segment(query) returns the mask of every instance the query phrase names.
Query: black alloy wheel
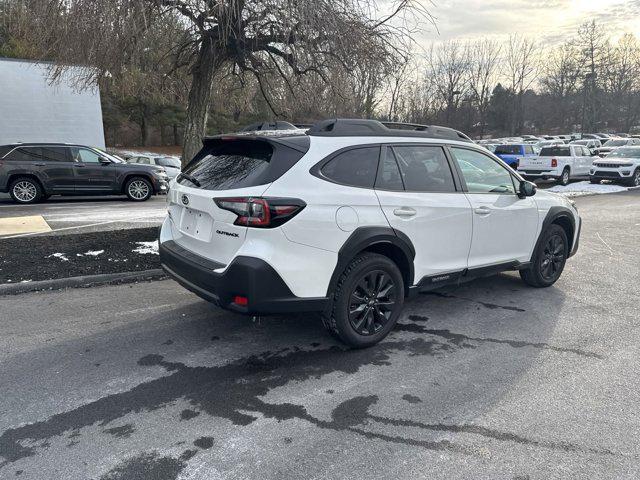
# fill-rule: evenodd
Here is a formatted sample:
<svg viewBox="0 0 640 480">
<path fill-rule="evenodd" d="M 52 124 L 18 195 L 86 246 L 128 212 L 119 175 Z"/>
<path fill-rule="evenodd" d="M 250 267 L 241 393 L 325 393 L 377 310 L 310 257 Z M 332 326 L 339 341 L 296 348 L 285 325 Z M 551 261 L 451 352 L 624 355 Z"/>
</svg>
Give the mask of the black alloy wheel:
<svg viewBox="0 0 640 480">
<path fill-rule="evenodd" d="M 368 271 L 360 279 L 351 292 L 348 316 L 350 324 L 355 332 L 364 336 L 372 335 L 382 330 L 389 321 L 394 310 L 396 302 L 397 288 L 391 276 L 381 270 Z"/>
<path fill-rule="evenodd" d="M 559 234 L 554 234 L 548 238 L 544 247 L 542 260 L 540 263 L 540 273 L 543 278 L 548 281 L 553 281 L 557 279 L 561 271 L 565 261 L 565 252 L 566 248 L 564 242 L 564 238 Z"/>
</svg>

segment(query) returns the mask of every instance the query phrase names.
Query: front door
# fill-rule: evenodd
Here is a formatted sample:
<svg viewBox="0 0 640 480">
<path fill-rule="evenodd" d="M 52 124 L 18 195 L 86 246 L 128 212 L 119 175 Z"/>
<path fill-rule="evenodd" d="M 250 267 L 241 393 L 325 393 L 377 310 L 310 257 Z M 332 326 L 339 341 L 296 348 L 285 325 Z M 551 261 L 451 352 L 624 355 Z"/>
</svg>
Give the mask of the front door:
<svg viewBox="0 0 640 480">
<path fill-rule="evenodd" d="M 450 150 L 460 169 L 467 191 L 466 196 L 469 200 L 473 213 L 473 236 L 468 259 L 469 269 L 516 261 L 525 262 L 530 260 L 537 234 L 538 222 L 538 212 L 536 203 L 533 197 L 519 198 L 516 192 L 517 179 L 504 167 L 491 157 L 473 149 L 461 147 L 451 147 Z"/>
<path fill-rule="evenodd" d="M 471 244 L 472 228 L 471 207 L 465 195 L 456 187 L 451 168 L 442 146 L 405 144 L 384 148 L 378 172 L 375 190 L 384 213 L 391 227 L 409 237 L 415 248 L 415 283 L 423 279 L 425 286 L 439 282 L 446 283 L 456 279 L 460 272 L 467 268 L 467 258 Z"/>
<path fill-rule="evenodd" d="M 76 163 L 74 166 L 76 173 L 76 192 L 103 192 L 108 193 L 113 192 L 116 178 L 116 169 L 114 163 L 101 163 L 99 154 L 94 150 L 82 147 L 71 147 L 72 156 Z"/>
</svg>

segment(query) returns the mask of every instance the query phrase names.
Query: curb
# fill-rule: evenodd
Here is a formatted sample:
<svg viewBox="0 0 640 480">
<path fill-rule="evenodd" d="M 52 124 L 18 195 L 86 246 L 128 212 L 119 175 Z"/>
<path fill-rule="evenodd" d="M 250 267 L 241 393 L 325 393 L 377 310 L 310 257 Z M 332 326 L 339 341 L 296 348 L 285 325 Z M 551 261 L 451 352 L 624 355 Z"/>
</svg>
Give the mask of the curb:
<svg viewBox="0 0 640 480">
<path fill-rule="evenodd" d="M 68 288 L 84 288 L 105 285 L 133 283 L 143 281 L 159 280 L 167 277 L 166 273 L 161 269 L 153 269 L 136 272 L 127 272 L 81 276 L 30 282 L 26 283 L 4 284 L 0 284 L 0 295 L 13 295 L 31 292 L 47 290 L 58 290 Z"/>
</svg>

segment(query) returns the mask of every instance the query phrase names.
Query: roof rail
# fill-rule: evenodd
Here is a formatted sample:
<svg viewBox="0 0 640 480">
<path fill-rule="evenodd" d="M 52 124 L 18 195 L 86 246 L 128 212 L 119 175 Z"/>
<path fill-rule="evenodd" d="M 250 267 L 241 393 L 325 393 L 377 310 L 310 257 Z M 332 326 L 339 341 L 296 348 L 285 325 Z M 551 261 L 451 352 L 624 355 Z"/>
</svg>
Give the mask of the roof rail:
<svg viewBox="0 0 640 480">
<path fill-rule="evenodd" d="M 447 127 L 406 123 L 394 122 L 381 122 L 376 120 L 366 119 L 343 119 L 336 118 L 321 121 L 313 125 L 307 132 L 308 135 L 323 136 L 403 136 L 426 138 L 432 138 L 454 140 L 468 142 L 473 142 L 468 136 L 454 129 Z"/>
<path fill-rule="evenodd" d="M 239 131 L 244 132 L 253 131 L 272 130 L 294 130 L 298 128 L 291 123 L 284 121 L 275 121 L 273 122 L 257 122 L 250 124 L 246 126 Z"/>
</svg>

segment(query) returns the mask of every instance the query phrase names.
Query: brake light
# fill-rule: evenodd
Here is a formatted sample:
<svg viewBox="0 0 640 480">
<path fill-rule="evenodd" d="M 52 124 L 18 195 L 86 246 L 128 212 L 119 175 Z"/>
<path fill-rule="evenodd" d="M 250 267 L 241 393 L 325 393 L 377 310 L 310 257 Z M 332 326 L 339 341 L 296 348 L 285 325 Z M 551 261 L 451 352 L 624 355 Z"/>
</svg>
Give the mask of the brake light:
<svg viewBox="0 0 640 480">
<path fill-rule="evenodd" d="M 285 198 L 239 197 L 233 198 L 220 198 L 214 199 L 217 206 L 222 209 L 235 213 L 237 217 L 233 224 L 237 225 L 260 228 L 272 228 L 281 225 L 290 219 L 302 210 L 307 205 L 299 199 Z"/>
<path fill-rule="evenodd" d="M 551 158 L 551 167 L 557 167 L 557 159 L 553 158 L 552 160 Z"/>
<path fill-rule="evenodd" d="M 234 303 L 240 306 L 247 306 L 248 304 L 248 298 L 243 296 L 236 295 L 234 298 L 233 303 Z"/>
</svg>

